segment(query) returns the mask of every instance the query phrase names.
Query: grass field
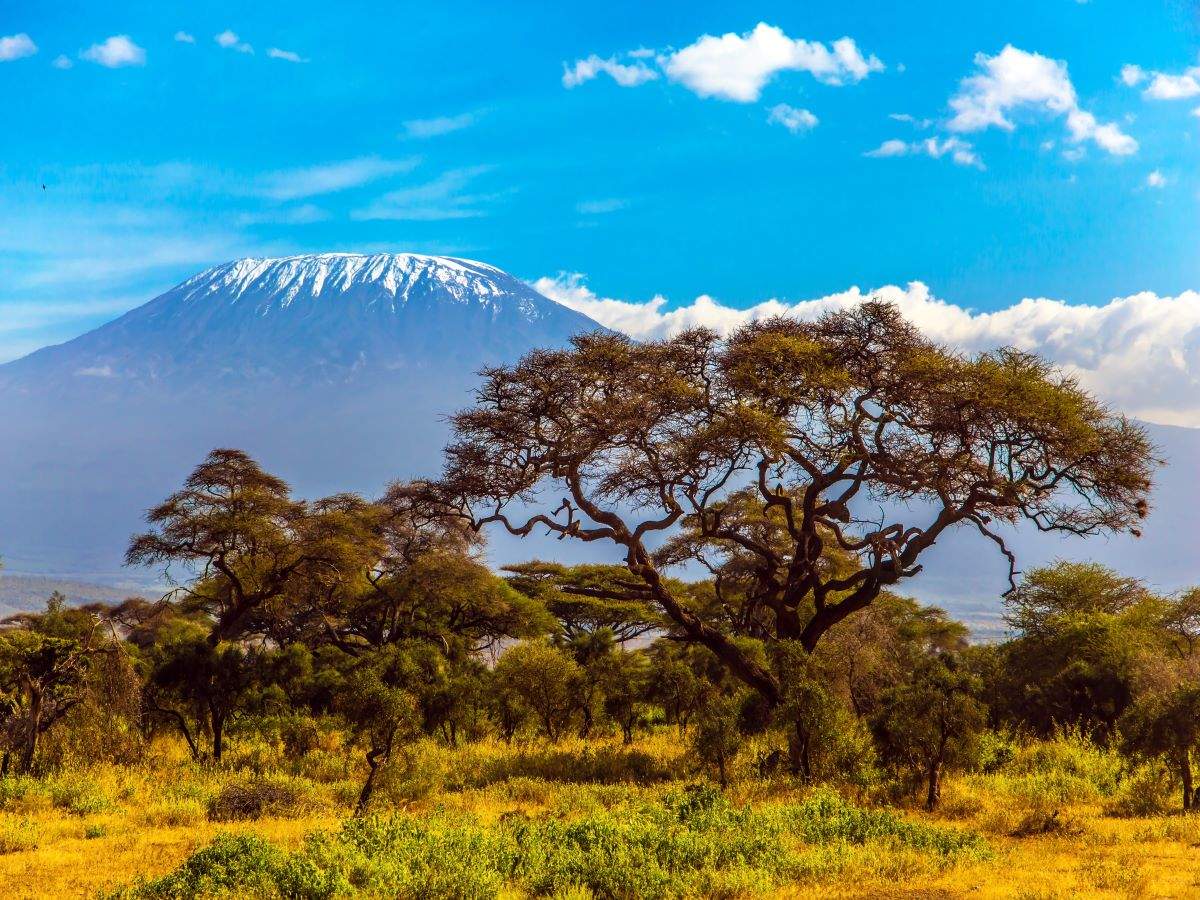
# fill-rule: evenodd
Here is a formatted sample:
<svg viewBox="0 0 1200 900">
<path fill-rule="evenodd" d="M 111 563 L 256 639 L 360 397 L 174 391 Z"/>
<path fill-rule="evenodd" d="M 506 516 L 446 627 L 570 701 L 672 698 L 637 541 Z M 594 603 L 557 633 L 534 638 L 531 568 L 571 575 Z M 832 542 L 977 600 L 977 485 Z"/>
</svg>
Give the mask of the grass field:
<svg viewBox="0 0 1200 900">
<path fill-rule="evenodd" d="M 626 747 L 606 740 L 515 746 L 489 742 L 452 749 L 426 742 L 413 746 L 389 772 L 371 817 L 350 820 L 359 777 L 357 760 L 332 743 L 291 764 L 259 745 L 236 756 L 219 772 L 195 765 L 171 742 L 159 742 L 143 766 L 72 769 L 49 777 L 0 779 L 0 897 L 385 896 L 517 896 L 1076 897 L 1200 897 L 1200 819 L 1164 810 L 1165 798 L 1148 774 L 1123 771 L 1118 757 L 1069 739 L 1026 745 L 995 771 L 956 776 L 946 784 L 943 810 L 931 816 L 862 788 L 806 788 L 786 778 L 753 778 L 753 752 L 745 753 L 724 795 L 692 768 L 673 728 Z"/>
</svg>

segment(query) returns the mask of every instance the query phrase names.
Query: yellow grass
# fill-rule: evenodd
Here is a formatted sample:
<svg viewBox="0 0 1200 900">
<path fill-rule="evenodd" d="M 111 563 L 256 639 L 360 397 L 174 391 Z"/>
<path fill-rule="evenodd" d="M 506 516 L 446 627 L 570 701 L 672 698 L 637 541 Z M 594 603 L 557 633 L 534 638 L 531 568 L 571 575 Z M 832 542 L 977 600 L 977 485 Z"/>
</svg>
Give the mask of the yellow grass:
<svg viewBox="0 0 1200 900">
<path fill-rule="evenodd" d="M 975 830 L 984 835 L 994 852 L 989 859 L 942 870 L 895 850 L 866 851 L 863 865 L 832 880 L 784 888 L 780 897 L 943 898 L 1200 897 L 1200 816 L 1112 817 L 1102 799 L 1054 804 L 1025 790 L 1011 774 L 952 778 L 945 789 L 945 810 L 934 816 L 908 809 L 911 819 Z M 319 782 L 295 817 L 224 823 L 208 821 L 208 803 L 224 784 L 246 773 L 207 771 L 179 758 L 178 749 L 166 748 L 137 770 L 103 767 L 53 776 L 8 793 L 0 813 L 0 898 L 91 897 L 139 878 L 165 874 L 219 833 L 254 832 L 285 848 L 297 848 L 314 829 L 335 829 L 349 813 L 349 782 Z M 479 784 L 480 774 L 515 754 L 504 745 L 490 743 L 456 751 L 426 747 L 421 767 L 427 780 L 392 784 L 385 802 L 419 816 L 438 809 L 467 812 L 484 822 L 510 815 L 534 816 L 575 803 L 582 809 L 597 796 L 577 786 L 516 771 L 497 784 Z M 759 803 L 799 797 L 805 789 L 784 780 L 765 784 L 745 777 L 730 789 L 736 803 Z M 679 742 L 672 732 L 644 740 L 638 747 L 651 756 L 681 762 Z M 1012 835 L 1029 816 L 1054 812 L 1063 832 L 1020 837 Z M 549 768 L 553 776 L 555 759 L 527 750 L 526 769 Z M 653 792 L 664 788 L 629 786 L 626 790 Z"/>
</svg>

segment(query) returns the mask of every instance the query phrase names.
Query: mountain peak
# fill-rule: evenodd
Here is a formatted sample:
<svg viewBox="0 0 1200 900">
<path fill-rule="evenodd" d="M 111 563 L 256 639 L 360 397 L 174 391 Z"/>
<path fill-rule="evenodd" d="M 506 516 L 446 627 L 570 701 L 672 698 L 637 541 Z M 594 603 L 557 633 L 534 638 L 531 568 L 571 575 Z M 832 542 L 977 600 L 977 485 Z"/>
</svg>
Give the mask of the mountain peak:
<svg viewBox="0 0 1200 900">
<path fill-rule="evenodd" d="M 264 313 L 273 308 L 286 308 L 299 299 L 369 294 L 368 300 L 389 299 L 404 302 L 415 294 L 430 290 L 442 294 L 442 299 L 488 304 L 492 299 L 532 289 L 496 267 L 481 262 L 459 258 L 408 253 L 319 253 L 272 258 L 241 258 L 201 272 L 172 291 L 183 304 L 218 295 L 231 303 L 250 295 L 255 298 L 257 312 Z M 537 304 L 526 304 L 526 315 L 537 315 Z"/>
<path fill-rule="evenodd" d="M 560 345 L 573 334 L 600 328 L 595 322 L 541 295 L 528 284 L 489 264 L 465 259 L 407 253 L 322 253 L 272 258 L 242 258 L 205 270 L 116 320 L 63 345 L 47 348 L 0 368 L 0 385 L 59 384 L 116 380 L 147 385 L 169 381 L 202 382 L 201 374 L 225 384 L 282 380 L 292 383 L 355 380 L 364 372 L 416 368 L 431 371 L 456 363 L 472 365 L 503 360 L 530 347 Z"/>
</svg>

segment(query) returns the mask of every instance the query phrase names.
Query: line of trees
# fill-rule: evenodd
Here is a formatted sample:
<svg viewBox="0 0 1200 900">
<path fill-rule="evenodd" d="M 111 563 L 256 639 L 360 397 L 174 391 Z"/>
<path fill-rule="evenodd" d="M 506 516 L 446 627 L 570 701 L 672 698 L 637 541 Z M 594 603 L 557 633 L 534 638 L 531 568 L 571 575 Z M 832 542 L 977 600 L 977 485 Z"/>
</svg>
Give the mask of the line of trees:
<svg viewBox="0 0 1200 900">
<path fill-rule="evenodd" d="M 273 710 L 338 720 L 362 751 L 367 773 L 358 806 L 366 809 L 379 773 L 402 743 L 423 732 L 453 742 L 493 732 L 509 740 L 534 729 L 548 739 L 618 730 L 626 741 L 655 718 L 685 728 L 722 780 L 745 735 L 774 728 L 787 736 L 784 758 L 761 761 L 813 780 L 856 771 L 868 758 L 920 777 L 931 809 L 938 802 L 942 772 L 970 759 L 974 739 L 986 725 L 1015 724 L 1038 731 L 1077 722 L 1098 737 L 1174 760 L 1192 805 L 1191 738 L 1171 724 L 1189 718 L 1195 694 L 1171 686 L 1191 683 L 1196 597 L 1162 598 L 1104 569 L 1063 564 L 1018 580 L 1002 526 L 1021 523 L 1082 536 L 1136 530 L 1146 513 L 1156 453 L 1144 433 L 1033 356 L 1009 350 L 965 357 L 928 342 L 887 304 L 872 303 L 807 323 L 782 318 L 749 325 L 724 342 L 705 330 L 650 344 L 599 333 L 485 372 L 475 406 L 457 415 L 441 479 L 394 485 L 377 502 L 346 494 L 305 502 L 239 450 L 216 450 L 148 517 L 150 529 L 129 544 L 128 564 L 161 567 L 179 586 L 165 599 L 17 617 L 0 637 L 5 765 L 34 766 L 38 738 L 91 703 L 136 710 L 134 731 L 176 730 L 197 758 L 222 759 L 231 722 Z M 1012 642 L 969 649 L 962 626 L 897 594 L 929 547 L 953 528 L 973 528 L 1010 561 Z M 536 561 L 495 573 L 483 562 L 483 535 L 489 527 L 611 545 L 623 563 L 577 567 Z"/>
</svg>

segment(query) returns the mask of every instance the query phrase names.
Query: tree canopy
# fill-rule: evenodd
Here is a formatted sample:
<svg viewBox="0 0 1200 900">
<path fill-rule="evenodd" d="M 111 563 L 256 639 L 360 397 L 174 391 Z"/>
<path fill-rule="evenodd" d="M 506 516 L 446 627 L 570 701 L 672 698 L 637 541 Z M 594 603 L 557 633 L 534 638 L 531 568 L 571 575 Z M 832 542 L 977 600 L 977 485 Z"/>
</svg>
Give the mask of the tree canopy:
<svg viewBox="0 0 1200 900">
<path fill-rule="evenodd" d="M 532 351 L 515 365 L 486 369 L 475 406 L 457 414 L 440 490 L 442 499 L 477 528 L 495 523 L 521 536 L 539 528 L 565 539 L 619 545 L 637 588 L 611 591 L 615 599 L 650 601 L 685 639 L 703 645 L 773 704 L 781 701 L 781 684 L 769 664 L 738 641 L 744 635 L 768 642 L 797 642 L 810 652 L 833 626 L 921 570 L 920 556 L 951 528 L 970 527 L 998 546 L 1015 574 L 1015 559 L 996 524 L 1028 521 L 1039 529 L 1085 535 L 1121 531 L 1136 532 L 1147 510 L 1156 453 L 1143 429 L 1100 403 L 1036 356 L 1009 349 L 966 357 L 927 340 L 889 304 L 873 302 L 807 322 L 782 317 L 746 325 L 724 342 L 708 330 L 691 330 L 668 340 L 640 343 L 607 332 L 578 336 L 569 349 Z M 688 560 L 708 567 L 728 599 L 720 616 L 707 615 L 669 583 L 665 571 Z M 679 528 L 683 533 L 657 554 L 651 544 Z"/>
</svg>

